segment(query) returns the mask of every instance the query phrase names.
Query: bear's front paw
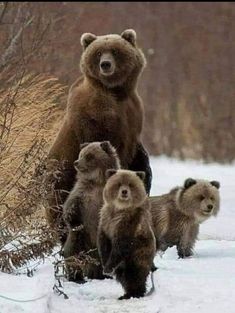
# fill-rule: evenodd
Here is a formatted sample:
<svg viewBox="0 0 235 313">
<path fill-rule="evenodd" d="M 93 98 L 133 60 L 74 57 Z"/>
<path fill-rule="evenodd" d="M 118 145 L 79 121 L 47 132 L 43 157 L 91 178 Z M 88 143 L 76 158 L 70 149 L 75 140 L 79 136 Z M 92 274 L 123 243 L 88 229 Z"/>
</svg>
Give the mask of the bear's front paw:
<svg viewBox="0 0 235 313">
<path fill-rule="evenodd" d="M 131 296 L 127 293 L 125 294 L 124 295 L 119 297 L 118 300 L 126 300 L 131 298 Z"/>
<path fill-rule="evenodd" d="M 64 174 L 60 171 L 58 170 L 52 173 L 52 178 L 54 181 L 58 181 L 58 182 L 62 179 L 63 175 Z"/>
<path fill-rule="evenodd" d="M 183 248 L 178 248 L 178 254 L 179 258 L 184 258 L 191 257 L 193 254 L 193 252 L 191 248 L 181 249 Z"/>
<path fill-rule="evenodd" d="M 105 267 L 103 271 L 103 274 L 106 275 L 113 276 L 114 269 L 113 268 L 109 268 Z"/>
<path fill-rule="evenodd" d="M 105 276 L 112 277 L 113 279 L 114 273 L 114 269 L 110 270 L 104 269 L 103 272 L 104 277 Z"/>
<path fill-rule="evenodd" d="M 105 275 L 112 276 L 114 275 L 114 268 L 110 265 L 112 264 L 108 263 L 104 266 L 103 270 L 103 274 Z"/>
</svg>

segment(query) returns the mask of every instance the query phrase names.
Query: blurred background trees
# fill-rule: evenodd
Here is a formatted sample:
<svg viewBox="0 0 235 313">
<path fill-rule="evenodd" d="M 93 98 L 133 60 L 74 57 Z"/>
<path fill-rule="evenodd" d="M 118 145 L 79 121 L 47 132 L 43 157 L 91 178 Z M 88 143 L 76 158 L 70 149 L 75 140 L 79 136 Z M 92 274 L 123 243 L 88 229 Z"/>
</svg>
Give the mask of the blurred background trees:
<svg viewBox="0 0 235 313">
<path fill-rule="evenodd" d="M 65 84 L 70 85 L 80 73 L 79 68 L 79 61 L 81 53 L 80 37 L 83 32 L 92 32 L 98 35 L 110 33 L 120 33 L 127 28 L 133 28 L 137 31 L 139 45 L 143 50 L 147 58 L 148 63 L 140 82 L 140 93 L 144 100 L 146 116 L 143 137 L 144 142 L 149 152 L 153 155 L 165 154 L 173 157 L 203 159 L 207 161 L 230 162 L 235 158 L 235 96 L 234 88 L 235 82 L 235 3 L 231 2 L 201 3 L 194 2 L 180 3 L 163 2 L 159 3 L 143 2 L 115 3 L 109 2 L 101 3 L 75 3 L 69 2 L 41 3 L 30 4 L 35 14 L 44 16 L 44 21 L 53 20 L 53 24 L 38 55 L 34 57 L 30 64 L 31 69 L 40 73 L 50 73 L 59 78 Z"/>
</svg>

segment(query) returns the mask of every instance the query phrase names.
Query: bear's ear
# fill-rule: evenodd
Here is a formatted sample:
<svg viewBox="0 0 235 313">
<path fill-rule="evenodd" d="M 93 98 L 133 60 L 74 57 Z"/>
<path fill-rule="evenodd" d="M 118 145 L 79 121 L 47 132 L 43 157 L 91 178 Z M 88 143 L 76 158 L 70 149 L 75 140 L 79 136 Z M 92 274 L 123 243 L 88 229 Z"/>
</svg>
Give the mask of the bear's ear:
<svg viewBox="0 0 235 313">
<path fill-rule="evenodd" d="M 124 31 L 123 31 L 121 35 L 121 37 L 128 41 L 128 42 L 134 46 L 136 45 L 136 37 L 137 39 L 136 32 L 132 29 L 128 29 Z"/>
<path fill-rule="evenodd" d="M 111 177 L 112 176 L 117 173 L 117 170 L 113 169 L 108 169 L 108 171 L 107 169 L 105 173 L 106 179 L 107 179 Z"/>
<path fill-rule="evenodd" d="M 218 189 L 220 188 L 220 183 L 217 181 L 211 181 L 210 184 Z"/>
<path fill-rule="evenodd" d="M 189 178 L 185 180 L 184 184 L 184 188 L 186 189 L 196 184 L 196 180 L 191 178 Z"/>
<path fill-rule="evenodd" d="M 85 143 L 80 144 L 80 150 L 81 150 L 90 144 L 89 142 L 85 142 Z"/>
<path fill-rule="evenodd" d="M 137 171 L 136 174 L 143 182 L 145 179 L 145 172 L 141 171 Z"/>
<path fill-rule="evenodd" d="M 94 34 L 90 33 L 84 33 L 81 37 L 80 41 L 82 46 L 84 50 L 97 38 Z"/>
<path fill-rule="evenodd" d="M 111 146 L 109 141 L 103 141 L 100 145 L 103 150 L 107 153 L 109 154 L 111 151 Z"/>
</svg>

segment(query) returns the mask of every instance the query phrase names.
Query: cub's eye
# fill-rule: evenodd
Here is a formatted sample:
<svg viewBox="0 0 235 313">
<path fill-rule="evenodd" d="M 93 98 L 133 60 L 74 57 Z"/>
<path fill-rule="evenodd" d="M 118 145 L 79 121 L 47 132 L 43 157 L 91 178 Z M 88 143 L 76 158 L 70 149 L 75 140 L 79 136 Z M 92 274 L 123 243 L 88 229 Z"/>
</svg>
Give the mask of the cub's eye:
<svg viewBox="0 0 235 313">
<path fill-rule="evenodd" d="M 129 186 L 129 188 L 133 188 L 133 184 L 130 183 Z"/>
<path fill-rule="evenodd" d="M 101 57 L 101 52 L 99 50 L 97 53 L 98 58 L 99 57 Z"/>
<path fill-rule="evenodd" d="M 202 201 L 206 198 L 202 195 L 200 195 L 199 198 L 200 201 Z"/>
<path fill-rule="evenodd" d="M 90 161 L 94 159 L 94 156 L 91 154 L 87 154 L 85 157 L 86 161 Z"/>
<path fill-rule="evenodd" d="M 211 197 L 210 200 L 213 201 L 214 201 L 214 197 Z"/>
<path fill-rule="evenodd" d="M 112 53 L 114 56 L 117 55 L 117 50 L 116 49 L 112 49 Z"/>
</svg>

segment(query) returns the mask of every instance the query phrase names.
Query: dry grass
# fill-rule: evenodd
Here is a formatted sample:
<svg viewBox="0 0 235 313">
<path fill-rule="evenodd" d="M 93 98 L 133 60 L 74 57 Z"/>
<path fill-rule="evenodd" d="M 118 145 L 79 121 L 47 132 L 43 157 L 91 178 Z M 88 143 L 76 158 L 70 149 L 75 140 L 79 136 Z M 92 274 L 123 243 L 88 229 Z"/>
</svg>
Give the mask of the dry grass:
<svg viewBox="0 0 235 313">
<path fill-rule="evenodd" d="M 60 103 L 63 98 L 65 90 L 65 87 L 60 84 L 57 79 L 41 75 L 36 77 L 30 76 L 25 77 L 22 83 L 23 87 L 19 91 L 15 99 L 15 108 L 11 126 L 11 130 L 7 139 L 7 148 L 1 153 L 0 164 L 1 177 L 0 178 L 0 200 L 13 183 L 13 182 L 21 173 L 19 167 L 25 159 L 26 153 L 28 153 L 32 146 L 35 144 L 34 150 L 36 149 L 37 143 L 44 141 L 44 151 L 47 151 L 55 135 L 58 130 L 63 113 Z M 6 203 L 14 203 L 17 191 L 12 187 L 7 196 L 4 198 Z M 6 90 L 0 94 L 0 103 L 2 103 L 9 93 L 9 90 Z M 30 173 L 35 169 L 32 163 L 32 169 L 28 168 Z M 2 209 L 0 213 L 4 213 Z"/>
<path fill-rule="evenodd" d="M 0 168 L 1 172 L 0 185 L 0 269 L 7 272 L 12 272 L 16 268 L 25 264 L 32 258 L 42 257 L 51 252 L 55 242 L 53 236 L 46 223 L 42 201 L 45 194 L 46 190 L 43 184 L 43 164 L 48 150 L 59 128 L 64 111 L 61 104 L 65 99 L 65 87 L 60 84 L 57 79 L 41 75 L 38 76 L 28 75 L 21 82 L 20 86 L 13 86 L 13 88 L 0 91 L 0 99 L 1 109 L 0 122 L 1 128 L 5 127 L 7 131 L 1 132 L 0 150 Z M 10 103 L 9 109 L 4 109 L 5 103 Z M 15 99 L 11 102 L 9 99 Z M 14 93 L 14 97 L 10 96 Z"/>
</svg>

